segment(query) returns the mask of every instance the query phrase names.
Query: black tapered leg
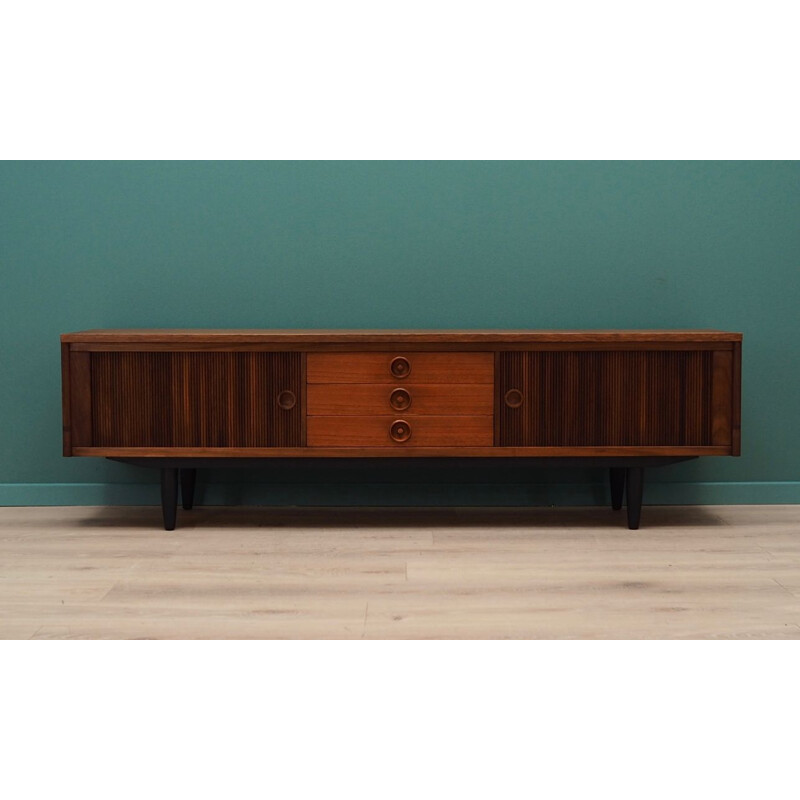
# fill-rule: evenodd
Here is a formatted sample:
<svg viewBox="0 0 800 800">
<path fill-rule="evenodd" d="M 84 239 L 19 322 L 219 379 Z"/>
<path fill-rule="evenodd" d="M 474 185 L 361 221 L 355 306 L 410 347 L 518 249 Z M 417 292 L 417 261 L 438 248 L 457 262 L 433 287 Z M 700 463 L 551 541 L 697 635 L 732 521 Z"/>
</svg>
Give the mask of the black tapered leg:
<svg viewBox="0 0 800 800">
<path fill-rule="evenodd" d="M 613 467 L 609 469 L 610 477 L 610 483 L 612 506 L 613 510 L 620 510 L 622 506 L 625 485 L 626 469 Z"/>
<path fill-rule="evenodd" d="M 639 529 L 643 492 L 643 467 L 632 467 L 627 469 L 626 482 L 627 508 L 628 527 L 632 530 Z"/>
<path fill-rule="evenodd" d="M 182 468 L 180 472 L 181 496 L 183 509 L 188 510 L 193 508 L 196 477 L 197 469 L 186 469 Z"/>
<path fill-rule="evenodd" d="M 178 469 L 172 468 L 163 468 L 161 471 L 161 498 L 164 528 L 169 531 L 174 530 L 176 525 L 177 507 L 178 479 Z"/>
</svg>

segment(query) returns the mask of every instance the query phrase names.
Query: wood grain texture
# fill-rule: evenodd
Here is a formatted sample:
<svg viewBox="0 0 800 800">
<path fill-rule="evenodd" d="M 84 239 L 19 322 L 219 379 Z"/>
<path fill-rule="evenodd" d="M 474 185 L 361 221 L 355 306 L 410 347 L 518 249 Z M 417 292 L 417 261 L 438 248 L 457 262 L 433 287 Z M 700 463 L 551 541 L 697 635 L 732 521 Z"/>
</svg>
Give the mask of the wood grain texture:
<svg viewBox="0 0 800 800">
<path fill-rule="evenodd" d="M 62 334 L 62 342 L 107 343 L 117 344 L 134 343 L 168 343 L 212 342 L 236 344 L 255 343 L 297 343 L 306 345 L 318 343 L 343 343 L 347 344 L 370 343 L 394 344 L 409 343 L 484 342 L 496 343 L 563 342 L 571 343 L 588 342 L 728 342 L 741 340 L 742 334 L 715 330 L 388 330 L 286 330 L 252 329 L 228 330 L 206 329 L 99 329 Z"/>
<path fill-rule="evenodd" d="M 96 447 L 148 447 L 152 448 L 211 447 L 296 447 L 302 445 L 302 358 L 300 354 L 212 353 L 92 353 L 91 357 L 92 441 Z M 277 397 L 286 390 L 293 393 L 297 401 L 292 409 L 280 408 Z"/>
<path fill-rule="evenodd" d="M 539 447 L 621 446 L 636 447 L 699 447 L 712 445 L 712 356 L 709 351 L 661 352 L 624 352 L 575 353 L 563 352 L 500 353 L 496 402 L 499 418 L 497 445 Z M 521 392 L 522 404 L 517 408 L 507 407 L 508 392 Z"/>
<path fill-rule="evenodd" d="M 399 410 L 415 414 L 462 415 L 489 415 L 493 414 L 494 390 L 492 384 L 453 385 L 405 384 L 310 384 L 307 388 L 307 413 L 312 416 L 319 415 L 363 415 L 395 413 Z M 397 388 L 407 392 L 411 403 L 407 410 L 393 408 L 391 401 L 392 394 Z"/>
<path fill-rule="evenodd" d="M 648 508 L 649 526 L 634 533 L 619 527 L 618 513 L 606 508 L 207 508 L 191 513 L 194 522 L 169 533 L 158 530 L 159 513 L 156 507 L 72 507 L 0 508 L 0 639 L 715 639 L 800 639 L 800 506 L 675 506 Z"/>
<path fill-rule="evenodd" d="M 376 448 L 391 448 L 406 450 L 411 447 L 421 448 L 438 446 L 456 448 L 483 446 L 491 446 L 493 438 L 493 421 L 491 416 L 447 416 L 396 414 L 384 416 L 312 416 L 307 419 L 307 439 L 309 447 Z M 390 432 L 392 424 L 400 420 L 406 421 L 412 432 L 408 441 L 399 442 L 392 439 Z"/>
<path fill-rule="evenodd" d="M 307 357 L 307 383 L 312 384 L 353 383 L 402 385 L 406 383 L 449 384 L 494 384 L 494 360 L 491 353 L 413 352 L 388 351 L 384 352 L 326 353 L 309 353 Z M 399 377 L 391 372 L 392 361 L 399 358 L 408 362 L 410 369 L 407 377 Z"/>
</svg>

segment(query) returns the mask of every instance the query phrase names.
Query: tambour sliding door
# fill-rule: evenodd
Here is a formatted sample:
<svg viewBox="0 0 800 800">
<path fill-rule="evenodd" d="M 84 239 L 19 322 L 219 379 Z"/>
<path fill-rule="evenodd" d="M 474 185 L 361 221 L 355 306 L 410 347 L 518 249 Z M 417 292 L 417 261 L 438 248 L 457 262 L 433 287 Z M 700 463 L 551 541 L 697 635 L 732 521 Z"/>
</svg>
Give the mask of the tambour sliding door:
<svg viewBox="0 0 800 800">
<path fill-rule="evenodd" d="M 93 352 L 89 354 L 91 421 L 91 447 L 289 447 L 302 445 L 302 354 L 273 352 L 134 352 Z"/>
<path fill-rule="evenodd" d="M 637 350 L 604 351 L 536 351 L 501 352 L 498 357 L 496 405 L 498 411 L 497 442 L 498 446 L 547 447 L 697 447 L 731 445 L 731 351 L 701 350 Z"/>
</svg>

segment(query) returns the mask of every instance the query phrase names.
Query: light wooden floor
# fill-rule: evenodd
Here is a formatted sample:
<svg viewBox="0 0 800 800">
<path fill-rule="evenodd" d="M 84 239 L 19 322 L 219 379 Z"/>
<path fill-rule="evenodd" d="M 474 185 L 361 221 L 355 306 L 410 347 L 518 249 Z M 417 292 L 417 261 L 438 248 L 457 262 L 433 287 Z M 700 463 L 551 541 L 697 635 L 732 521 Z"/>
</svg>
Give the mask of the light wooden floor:
<svg viewBox="0 0 800 800">
<path fill-rule="evenodd" d="M 626 530 L 622 513 L 604 509 L 337 509 L 205 508 L 179 513 L 179 529 L 163 532 L 157 508 L 0 508 L 0 638 L 800 638 L 800 506 L 730 506 L 726 507 L 647 507 L 640 532 Z"/>
</svg>

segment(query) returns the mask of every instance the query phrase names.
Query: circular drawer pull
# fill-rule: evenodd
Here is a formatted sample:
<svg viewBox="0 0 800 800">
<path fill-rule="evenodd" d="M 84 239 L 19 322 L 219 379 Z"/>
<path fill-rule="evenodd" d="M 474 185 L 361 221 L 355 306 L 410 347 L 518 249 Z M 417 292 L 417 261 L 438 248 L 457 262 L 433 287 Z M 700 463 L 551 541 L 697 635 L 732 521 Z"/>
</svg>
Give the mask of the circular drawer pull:
<svg viewBox="0 0 800 800">
<path fill-rule="evenodd" d="M 409 408 L 412 402 L 410 393 L 406 389 L 398 388 L 392 391 L 390 395 L 389 402 L 392 408 L 398 411 L 403 411 Z"/>
<path fill-rule="evenodd" d="M 296 404 L 296 396 L 291 390 L 284 390 L 279 393 L 277 399 L 277 403 L 280 408 L 286 410 L 292 409 Z"/>
<path fill-rule="evenodd" d="M 393 440 L 397 442 L 406 442 L 411 436 L 411 428 L 407 421 L 403 420 L 397 420 L 390 426 L 390 435 Z"/>
<path fill-rule="evenodd" d="M 506 406 L 510 408 L 518 408 L 524 403 L 524 397 L 521 391 L 517 389 L 510 389 L 505 394 L 504 398 Z"/>
<path fill-rule="evenodd" d="M 408 360 L 404 357 L 395 357 L 390 364 L 390 371 L 393 376 L 400 379 L 405 378 L 410 374 L 411 366 Z"/>
</svg>

